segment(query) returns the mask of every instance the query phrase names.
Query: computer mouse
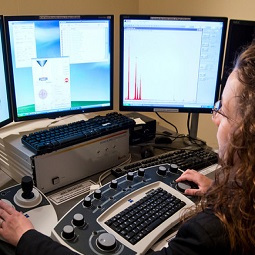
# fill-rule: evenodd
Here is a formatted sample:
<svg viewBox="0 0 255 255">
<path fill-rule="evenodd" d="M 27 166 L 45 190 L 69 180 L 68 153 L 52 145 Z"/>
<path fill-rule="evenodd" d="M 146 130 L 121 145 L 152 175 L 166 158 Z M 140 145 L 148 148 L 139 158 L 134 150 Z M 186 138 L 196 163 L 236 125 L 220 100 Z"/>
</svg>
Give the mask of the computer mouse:
<svg viewBox="0 0 255 255">
<path fill-rule="evenodd" d="M 155 144 L 171 144 L 172 143 L 172 139 L 170 137 L 166 136 L 157 136 L 155 139 Z"/>
<path fill-rule="evenodd" d="M 141 148 L 141 155 L 142 159 L 148 158 L 154 156 L 154 150 L 152 146 L 145 146 Z"/>
</svg>

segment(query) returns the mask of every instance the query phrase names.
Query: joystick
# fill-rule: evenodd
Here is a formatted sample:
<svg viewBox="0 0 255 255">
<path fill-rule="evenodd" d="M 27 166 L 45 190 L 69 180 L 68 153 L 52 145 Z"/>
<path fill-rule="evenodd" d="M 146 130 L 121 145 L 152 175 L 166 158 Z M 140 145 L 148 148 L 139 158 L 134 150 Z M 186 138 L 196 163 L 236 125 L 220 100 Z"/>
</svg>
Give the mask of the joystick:
<svg viewBox="0 0 255 255">
<path fill-rule="evenodd" d="M 21 196 L 25 199 L 32 199 L 34 197 L 34 193 L 32 192 L 33 188 L 33 181 L 31 177 L 29 176 L 24 176 L 22 179 L 21 185 L 23 192 Z"/>
<path fill-rule="evenodd" d="M 42 200 L 42 198 L 41 194 L 37 190 L 33 188 L 33 182 L 31 177 L 29 176 L 25 176 L 22 178 L 21 185 L 21 189 L 18 190 L 14 197 L 14 202 L 19 206 L 25 208 L 32 208 L 40 204 Z"/>
</svg>

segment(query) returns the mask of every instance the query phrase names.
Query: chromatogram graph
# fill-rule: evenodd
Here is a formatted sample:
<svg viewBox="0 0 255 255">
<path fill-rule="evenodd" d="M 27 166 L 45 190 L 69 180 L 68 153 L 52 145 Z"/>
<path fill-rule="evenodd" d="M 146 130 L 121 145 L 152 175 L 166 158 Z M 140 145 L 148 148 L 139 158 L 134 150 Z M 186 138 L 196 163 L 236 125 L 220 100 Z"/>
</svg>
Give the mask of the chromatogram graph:
<svg viewBox="0 0 255 255">
<path fill-rule="evenodd" d="M 131 71 L 130 54 L 130 49 L 129 47 L 128 54 L 128 78 L 127 95 L 126 100 L 142 100 L 142 83 L 141 76 L 139 80 L 138 82 L 137 73 L 137 59 L 136 61 L 134 71 L 134 81 L 132 84 L 131 79 Z M 132 98 L 130 95 L 130 91 L 134 91 L 134 95 Z"/>
</svg>

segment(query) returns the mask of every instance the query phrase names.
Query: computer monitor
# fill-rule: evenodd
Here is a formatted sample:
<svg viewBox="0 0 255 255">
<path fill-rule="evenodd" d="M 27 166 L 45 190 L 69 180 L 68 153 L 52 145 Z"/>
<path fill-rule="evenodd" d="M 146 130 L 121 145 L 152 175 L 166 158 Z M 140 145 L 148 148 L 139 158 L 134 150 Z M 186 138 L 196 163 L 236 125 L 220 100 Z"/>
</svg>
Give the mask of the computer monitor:
<svg viewBox="0 0 255 255">
<path fill-rule="evenodd" d="M 9 84 L 7 66 L 6 52 L 6 48 L 4 32 L 3 16 L 0 16 L 0 127 L 2 127 L 12 122 L 12 114 L 10 97 L 9 90 L 10 89 Z"/>
<path fill-rule="evenodd" d="M 229 23 L 228 35 L 226 48 L 225 55 L 223 72 L 222 79 L 222 87 L 224 87 L 226 83 L 228 77 L 233 68 L 236 58 L 242 50 L 244 48 L 250 44 L 255 38 L 255 21 L 239 20 L 237 20 L 231 19 Z"/>
<path fill-rule="evenodd" d="M 120 20 L 120 111 L 170 112 L 210 113 L 218 96 L 221 78 L 221 72 L 227 22 L 227 18 L 215 17 L 171 16 L 125 15 L 121 15 Z"/>
<path fill-rule="evenodd" d="M 10 77 L 12 89 L 12 95 L 15 121 L 30 120 L 40 118 L 54 118 L 66 115 L 96 111 L 108 110 L 113 109 L 113 25 L 114 19 L 113 15 L 84 15 L 64 16 L 5 16 L 5 22 L 7 33 L 7 50 L 9 58 L 10 73 Z"/>
</svg>

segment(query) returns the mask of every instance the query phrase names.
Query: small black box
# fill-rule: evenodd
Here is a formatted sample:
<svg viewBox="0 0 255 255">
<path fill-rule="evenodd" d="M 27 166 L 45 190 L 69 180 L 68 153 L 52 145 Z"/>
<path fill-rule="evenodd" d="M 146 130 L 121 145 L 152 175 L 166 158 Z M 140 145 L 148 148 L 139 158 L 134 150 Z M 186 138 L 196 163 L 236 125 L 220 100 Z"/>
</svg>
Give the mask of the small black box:
<svg viewBox="0 0 255 255">
<path fill-rule="evenodd" d="M 135 126 L 130 128 L 130 132 L 129 143 L 132 144 L 136 144 L 148 141 L 154 139 L 156 134 L 156 120 L 146 116 L 139 113 L 133 112 L 135 113 L 130 113 L 125 115 L 135 120 L 136 121 L 136 125 Z"/>
</svg>

